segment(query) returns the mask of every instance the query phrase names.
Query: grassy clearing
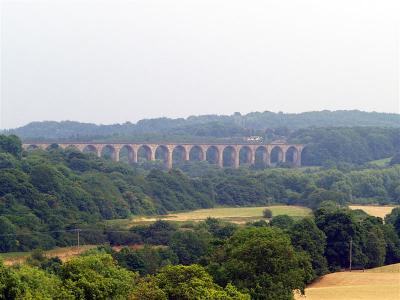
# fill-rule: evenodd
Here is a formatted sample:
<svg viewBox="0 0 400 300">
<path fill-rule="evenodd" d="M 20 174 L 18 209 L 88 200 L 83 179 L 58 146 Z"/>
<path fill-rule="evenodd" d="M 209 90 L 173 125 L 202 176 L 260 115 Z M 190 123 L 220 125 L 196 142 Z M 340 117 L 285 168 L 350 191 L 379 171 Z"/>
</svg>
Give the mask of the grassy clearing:
<svg viewBox="0 0 400 300">
<path fill-rule="evenodd" d="M 386 158 L 378 160 L 370 161 L 369 164 L 370 164 L 382 167 L 387 166 L 391 160 L 392 157 L 388 157 L 390 158 Z"/>
<path fill-rule="evenodd" d="M 349 208 L 354 210 L 356 209 L 360 209 L 372 216 L 374 216 L 384 218 L 387 214 L 391 213 L 392 209 L 396 207 L 397 206 L 383 206 L 365 205 L 350 205 Z"/>
<path fill-rule="evenodd" d="M 395 264 L 387 266 L 364 271 L 343 272 L 339 272 L 326 275 L 316 282 L 310 285 L 306 290 L 306 297 L 296 296 L 296 300 L 302 299 L 313 300 L 346 300 L 350 299 L 377 300 L 396 300 L 400 299 L 400 264 Z"/>
<path fill-rule="evenodd" d="M 211 217 L 240 224 L 247 223 L 245 222 L 259 220 L 263 218 L 263 210 L 266 208 L 270 208 L 274 216 L 286 214 L 290 216 L 298 218 L 310 215 L 311 210 L 307 208 L 298 206 L 290 206 L 280 205 L 282 206 L 246 207 L 225 207 L 206 209 L 201 209 L 192 211 L 168 214 L 169 215 L 153 216 L 139 216 L 123 220 L 114 220 L 108 223 L 110 224 L 125 227 L 129 227 L 134 225 L 152 222 L 160 219 L 178 222 L 197 221 L 201 221 Z"/>
<path fill-rule="evenodd" d="M 50 257 L 59 257 L 62 261 L 66 261 L 72 257 L 77 255 L 88 250 L 96 247 L 96 245 L 83 245 L 79 247 L 79 250 L 76 246 L 68 247 L 64 247 L 52 249 L 53 250 L 44 251 L 45 256 Z M 5 265 L 12 265 L 24 262 L 31 254 L 33 252 L 11 252 L 9 253 L 0 253 L 0 257 L 4 262 Z"/>
</svg>

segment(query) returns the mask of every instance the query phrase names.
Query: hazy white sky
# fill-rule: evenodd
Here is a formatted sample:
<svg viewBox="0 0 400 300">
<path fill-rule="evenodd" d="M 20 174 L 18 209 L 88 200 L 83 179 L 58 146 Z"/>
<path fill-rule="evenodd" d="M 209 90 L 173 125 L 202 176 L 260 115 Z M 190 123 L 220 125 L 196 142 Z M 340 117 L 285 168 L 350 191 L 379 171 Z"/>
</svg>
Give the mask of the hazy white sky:
<svg viewBox="0 0 400 300">
<path fill-rule="evenodd" d="M 143 118 L 166 116 L 177 117 L 201 114 L 230 114 L 234 112 L 269 111 L 296 112 L 327 109 L 358 109 L 372 111 L 399 112 L 399 23 L 400 7 L 397 0 L 265 0 L 261 1 L 213 0 L 149 0 L 133 1 L 111 0 L 107 1 L 71 0 L 1 0 L 1 112 L 0 127 L 5 128 L 20 126 L 32 121 L 51 120 L 74 120 L 99 123 L 134 122 Z"/>
</svg>

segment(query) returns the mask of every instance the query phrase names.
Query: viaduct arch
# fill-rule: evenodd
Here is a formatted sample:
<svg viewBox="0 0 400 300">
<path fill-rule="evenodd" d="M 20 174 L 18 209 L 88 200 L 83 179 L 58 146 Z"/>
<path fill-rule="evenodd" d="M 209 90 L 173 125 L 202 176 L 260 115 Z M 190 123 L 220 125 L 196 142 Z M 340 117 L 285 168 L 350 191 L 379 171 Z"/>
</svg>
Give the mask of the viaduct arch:
<svg viewBox="0 0 400 300">
<path fill-rule="evenodd" d="M 86 153 L 92 153 L 99 157 L 106 157 L 114 161 L 120 161 L 121 153 L 123 152 L 127 153 L 127 163 L 135 163 L 145 160 L 153 161 L 156 160 L 162 160 L 167 168 L 172 168 L 173 161 L 206 161 L 216 164 L 221 167 L 229 166 L 227 167 L 237 168 L 243 164 L 251 165 L 260 164 L 267 166 L 273 166 L 283 162 L 288 162 L 298 167 L 301 166 L 301 156 L 305 145 L 301 144 L 274 143 L 268 144 L 214 144 L 195 143 L 191 144 L 173 143 L 79 143 L 75 142 L 67 143 L 37 143 L 23 144 L 23 148 L 28 151 L 36 149 L 49 150 L 55 147 L 59 147 L 63 149 L 73 148 Z"/>
</svg>

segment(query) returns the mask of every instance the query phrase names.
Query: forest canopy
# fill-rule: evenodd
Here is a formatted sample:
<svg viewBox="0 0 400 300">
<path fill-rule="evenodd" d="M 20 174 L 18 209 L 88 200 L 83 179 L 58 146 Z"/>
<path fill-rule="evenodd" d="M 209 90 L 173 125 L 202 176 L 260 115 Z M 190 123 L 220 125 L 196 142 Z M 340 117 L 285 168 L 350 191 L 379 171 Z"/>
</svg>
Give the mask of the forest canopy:
<svg viewBox="0 0 400 300">
<path fill-rule="evenodd" d="M 324 201 L 332 201 L 341 205 L 349 203 L 400 203 L 400 164 L 387 167 L 354 167 L 348 166 L 311 169 L 297 169 L 273 168 L 257 171 L 242 168 L 237 170 L 209 168 L 202 164 L 189 166 L 183 171 L 176 169 L 167 171 L 155 168 L 148 170 L 123 163 L 117 163 L 73 150 L 52 149 L 48 151 L 37 150 L 30 152 L 22 151 L 19 138 L 0 136 L 0 251 L 20 251 L 39 247 L 46 248 L 69 245 L 76 228 L 96 228 L 105 220 L 128 217 L 132 215 L 149 214 L 164 214 L 168 212 L 220 206 L 260 206 L 278 203 L 293 205 L 302 205 L 315 209 Z M 83 233 L 89 242 L 105 241 L 108 236 Z"/>
</svg>

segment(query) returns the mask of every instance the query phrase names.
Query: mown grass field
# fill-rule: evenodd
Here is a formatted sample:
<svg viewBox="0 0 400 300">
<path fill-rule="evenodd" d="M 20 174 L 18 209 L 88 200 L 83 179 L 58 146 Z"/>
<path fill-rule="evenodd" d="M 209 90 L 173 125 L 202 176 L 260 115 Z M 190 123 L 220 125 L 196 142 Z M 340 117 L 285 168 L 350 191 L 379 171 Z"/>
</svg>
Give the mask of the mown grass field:
<svg viewBox="0 0 400 300">
<path fill-rule="evenodd" d="M 311 300 L 386 300 L 396 300 L 400 299 L 400 264 L 396 264 L 364 271 L 340 272 L 328 274 L 309 286 L 306 290 L 306 297 L 296 296 L 296 300 L 304 299 Z"/>
<path fill-rule="evenodd" d="M 281 215 L 285 214 L 297 218 L 305 217 L 311 214 L 311 210 L 309 208 L 298 206 L 293 206 L 279 205 L 281 206 L 247 207 L 223 207 L 207 209 L 201 209 L 187 212 L 173 213 L 167 215 L 153 216 L 136 216 L 130 219 L 118 220 L 113 220 L 108 223 L 112 225 L 118 225 L 124 227 L 129 227 L 138 224 L 152 222 L 160 219 L 165 220 L 178 222 L 197 221 L 201 221 L 211 217 L 233 222 L 239 224 L 243 224 L 247 222 L 263 219 L 263 210 L 267 208 L 271 209 L 273 216 Z"/>
<path fill-rule="evenodd" d="M 392 209 L 396 207 L 397 206 L 382 206 L 364 205 L 350 205 L 349 208 L 354 210 L 356 209 L 360 209 L 372 216 L 374 216 L 384 218 L 387 214 L 391 213 Z"/>
</svg>

